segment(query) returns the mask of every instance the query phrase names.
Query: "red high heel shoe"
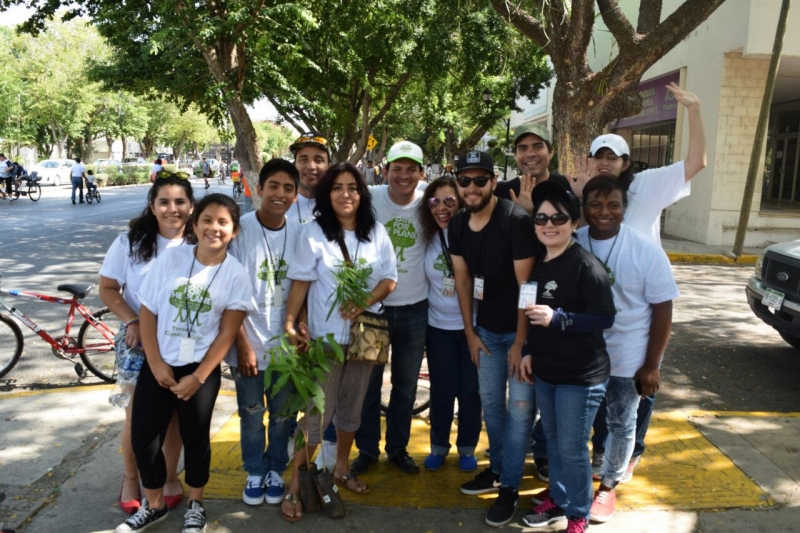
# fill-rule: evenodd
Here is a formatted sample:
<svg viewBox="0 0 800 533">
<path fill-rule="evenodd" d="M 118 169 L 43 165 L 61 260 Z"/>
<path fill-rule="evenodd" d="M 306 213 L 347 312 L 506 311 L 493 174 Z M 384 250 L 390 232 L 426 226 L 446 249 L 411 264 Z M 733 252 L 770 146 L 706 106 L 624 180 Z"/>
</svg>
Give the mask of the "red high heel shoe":
<svg viewBox="0 0 800 533">
<path fill-rule="evenodd" d="M 164 494 L 164 500 L 166 505 L 168 509 L 173 509 L 180 505 L 184 497 L 183 486 L 179 479 L 179 481 L 181 488 L 181 492 L 178 494 L 169 496 Z"/>
<path fill-rule="evenodd" d="M 138 477 L 133 478 L 129 478 L 123 473 L 123 479 L 118 500 L 120 509 L 127 514 L 131 515 L 137 512 L 141 506 L 141 497 L 134 499 L 126 501 L 122 501 L 122 493 L 124 486 L 125 481 L 138 481 Z"/>
</svg>

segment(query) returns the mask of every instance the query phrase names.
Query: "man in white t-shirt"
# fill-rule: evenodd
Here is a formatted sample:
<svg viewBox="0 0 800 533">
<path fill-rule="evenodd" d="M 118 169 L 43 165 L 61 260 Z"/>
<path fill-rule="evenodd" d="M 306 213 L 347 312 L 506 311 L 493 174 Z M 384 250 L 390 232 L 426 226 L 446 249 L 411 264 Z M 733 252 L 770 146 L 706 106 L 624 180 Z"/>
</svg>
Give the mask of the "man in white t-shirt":
<svg viewBox="0 0 800 533">
<path fill-rule="evenodd" d="M 265 388 L 264 375 L 270 360 L 270 349 L 280 345 L 278 338 L 283 332 L 286 299 L 291 285 L 286 276 L 300 232 L 300 224 L 285 215 L 295 200 L 299 178 L 297 170 L 291 162 L 281 159 L 271 159 L 260 170 L 257 192 L 261 200 L 260 210 L 242 216 L 240 231 L 230 248 L 231 254 L 240 261 L 248 273 L 255 298 L 255 312 L 249 312 L 225 361 L 232 367 L 235 381 L 241 429 L 241 450 L 244 468 L 249 473 L 243 492 L 243 500 L 247 505 L 279 504 L 285 495 L 282 475 L 289 462 L 287 447 L 290 437 L 291 418 L 282 413 L 287 398 L 293 391 L 292 386 L 286 386 L 276 394 L 272 394 L 272 387 L 281 375 L 272 375 L 272 384 Z M 266 396 L 269 413 L 268 436 L 266 440 L 263 419 Z"/>
<path fill-rule="evenodd" d="M 391 374 L 392 389 L 386 419 L 387 424 L 385 450 L 390 462 L 406 473 L 418 473 L 419 467 L 407 452 L 413 407 L 424 349 L 428 316 L 428 283 L 424 273 L 424 259 L 425 247 L 421 237 L 421 225 L 417 211 L 424 193 L 416 187 L 424 177 L 423 155 L 420 147 L 408 141 L 402 141 L 392 146 L 388 153 L 388 184 L 370 187 L 376 219 L 385 226 L 393 245 L 397 260 L 397 287 L 383 302 L 389 323 L 389 332 L 392 349 Z M 376 365 L 364 403 L 361 426 L 356 435 L 356 444 L 360 453 L 350 466 L 354 474 L 363 473 L 378 460 L 380 437 L 380 404 L 384 365 Z"/>
<path fill-rule="evenodd" d="M 315 219 L 313 213 L 315 206 L 314 194 L 319 180 L 330 167 L 330 157 L 327 139 L 314 132 L 308 132 L 299 136 L 291 146 L 290 151 L 295 155 L 295 165 L 300 175 L 300 182 L 296 201 L 287 212 L 287 217 L 292 218 L 303 224 Z"/>
<path fill-rule="evenodd" d="M 661 387 L 660 367 L 670 335 L 672 319 L 672 301 L 679 296 L 668 259 L 662 248 L 650 238 L 622 223 L 628 198 L 622 184 L 609 174 L 590 179 L 583 189 L 584 216 L 589 226 L 577 231 L 577 242 L 597 257 L 608 271 L 617 312 L 614 325 L 603 333 L 611 363 L 611 375 L 606 391 L 608 437 L 605 443 L 605 457 L 600 486 L 594 497 L 590 519 L 601 522 L 609 521 L 614 512 L 616 499 L 615 488 L 625 477 L 634 448 L 637 413 L 640 397 L 653 395 Z"/>
<path fill-rule="evenodd" d="M 76 194 L 75 196 L 76 189 L 79 190 L 79 199 L 81 204 L 84 203 L 83 181 L 85 177 L 86 168 L 81 162 L 81 158 L 76 158 L 71 170 L 72 186 L 72 195 L 71 193 L 72 204 L 76 204 Z"/>
<path fill-rule="evenodd" d="M 4 181 L 6 190 L 3 194 L 3 199 L 7 195 L 11 195 L 12 191 L 12 178 L 10 174 L 10 162 L 6 158 L 4 154 L 0 153 L 0 180 Z"/>
</svg>

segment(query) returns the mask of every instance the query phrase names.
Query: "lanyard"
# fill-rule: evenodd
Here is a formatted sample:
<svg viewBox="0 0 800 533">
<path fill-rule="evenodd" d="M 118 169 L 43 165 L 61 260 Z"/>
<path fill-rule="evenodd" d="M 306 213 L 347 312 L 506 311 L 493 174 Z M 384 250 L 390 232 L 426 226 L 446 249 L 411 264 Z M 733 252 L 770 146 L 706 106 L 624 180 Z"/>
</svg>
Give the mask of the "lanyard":
<svg viewBox="0 0 800 533">
<path fill-rule="evenodd" d="M 285 233 L 283 248 L 280 257 L 274 257 L 271 251 L 268 238 L 264 226 L 261 222 L 257 212 L 256 213 L 257 222 L 259 222 L 267 249 L 268 255 L 268 260 L 272 267 L 275 286 L 276 288 L 280 281 L 280 274 L 279 272 L 280 262 L 285 256 L 286 244 L 288 240 L 288 231 L 287 224 L 285 220 L 282 229 Z M 299 204 L 298 206 L 298 214 L 299 212 Z"/>
<path fill-rule="evenodd" d="M 609 274 L 611 271 L 608 266 L 608 262 L 610 258 L 618 238 L 620 231 L 618 231 L 614 238 L 611 248 L 603 264 Z M 589 237 L 589 242 L 590 252 L 594 255 L 592 244 L 592 237 L 587 232 L 587 236 Z"/>
<path fill-rule="evenodd" d="M 444 257 L 448 268 L 448 277 L 454 276 L 454 269 L 450 253 L 445 239 L 443 230 L 440 228 L 438 232 L 443 252 Z"/>
<path fill-rule="evenodd" d="M 225 256 L 212 277 L 211 281 L 202 293 L 203 295 L 194 317 L 194 319 L 190 319 L 186 326 L 188 331 L 187 336 L 190 339 L 193 328 L 193 324 L 197 319 L 202 308 L 209 291 L 227 256 L 227 253 Z M 184 294 L 184 306 L 187 310 L 187 318 L 191 318 L 191 311 L 188 304 L 188 294 L 191 283 L 191 278 L 193 273 L 193 269 L 196 259 L 196 247 L 195 250 L 186 287 Z"/>
</svg>

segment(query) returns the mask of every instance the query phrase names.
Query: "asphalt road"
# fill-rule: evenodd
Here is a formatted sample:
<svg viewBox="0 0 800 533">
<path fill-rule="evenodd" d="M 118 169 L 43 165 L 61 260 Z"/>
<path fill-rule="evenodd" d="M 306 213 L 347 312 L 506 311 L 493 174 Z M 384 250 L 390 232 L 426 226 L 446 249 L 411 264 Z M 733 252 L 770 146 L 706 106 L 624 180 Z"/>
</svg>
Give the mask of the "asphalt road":
<svg viewBox="0 0 800 533">
<path fill-rule="evenodd" d="M 658 410 L 687 409 L 790 412 L 800 408 L 800 351 L 788 346 L 774 330 L 754 317 L 747 304 L 744 289 L 753 267 L 678 265 L 673 268 L 682 296 L 675 304 L 673 332 L 663 371 L 664 384 L 657 403 Z M 41 200 L 35 203 L 23 197 L 16 204 L 0 203 L 0 270 L 3 286 L 55 294 L 57 284 L 68 282 L 96 282 L 98 271 L 106 250 L 113 240 L 145 206 L 147 186 L 102 188 L 102 204 L 72 206 L 69 200 L 69 187 L 45 188 Z M 55 358 L 48 347 L 24 327 L 26 348 L 21 361 L 8 375 L 0 379 L 0 392 L 101 383 L 92 374 L 80 381 L 70 364 Z M 18 300 L 22 311 L 48 329 L 63 327 L 64 307 Z M 220 186 L 215 180 L 210 192 L 229 192 L 230 185 Z M 87 301 L 98 308 L 102 305 L 94 293 Z M 202 194 L 202 180 L 194 180 L 195 188 Z"/>
</svg>

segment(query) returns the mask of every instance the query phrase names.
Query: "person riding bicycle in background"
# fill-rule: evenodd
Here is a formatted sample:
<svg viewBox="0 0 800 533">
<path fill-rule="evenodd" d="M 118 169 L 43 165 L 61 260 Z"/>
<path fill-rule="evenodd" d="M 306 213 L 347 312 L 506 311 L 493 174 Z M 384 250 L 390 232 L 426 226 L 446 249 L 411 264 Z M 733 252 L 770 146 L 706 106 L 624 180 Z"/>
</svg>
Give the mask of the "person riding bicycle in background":
<svg viewBox="0 0 800 533">
<path fill-rule="evenodd" d="M 85 178 L 87 191 L 87 195 L 92 193 L 96 191 L 97 187 L 96 182 L 95 184 L 96 178 L 92 169 L 87 171 Z"/>
</svg>

